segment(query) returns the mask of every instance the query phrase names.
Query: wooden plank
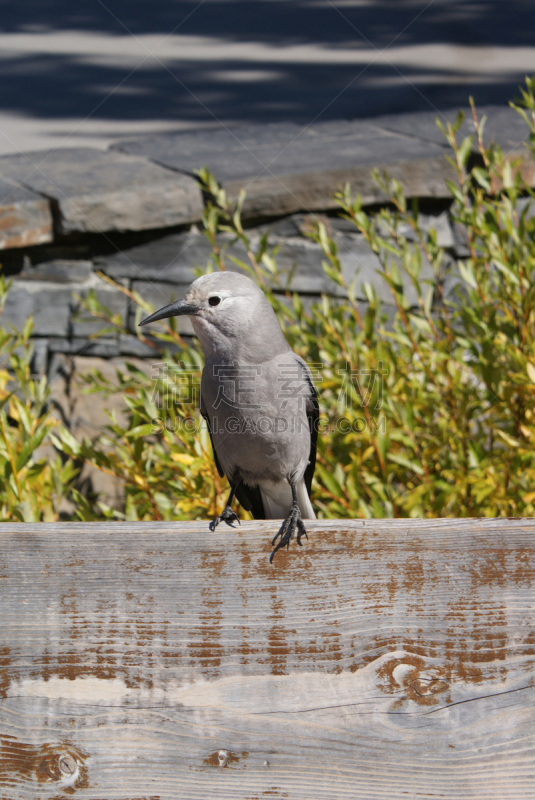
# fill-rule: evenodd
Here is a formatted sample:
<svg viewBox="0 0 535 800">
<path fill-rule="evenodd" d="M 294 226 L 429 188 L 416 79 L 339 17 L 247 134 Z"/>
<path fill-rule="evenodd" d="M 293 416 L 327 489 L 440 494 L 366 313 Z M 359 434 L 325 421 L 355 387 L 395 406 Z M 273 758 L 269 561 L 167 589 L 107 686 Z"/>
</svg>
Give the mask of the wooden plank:
<svg viewBox="0 0 535 800">
<path fill-rule="evenodd" d="M 77 797 L 85 800 L 299 798 L 482 798 L 535 798 L 535 520 L 354 521 L 309 521 L 309 542 L 279 553 L 271 567 L 268 559 L 275 522 L 253 522 L 211 534 L 204 523 L 17 524 L 0 526 L 0 606 L 2 625 L 0 664 L 0 797 L 4 800 Z"/>
</svg>

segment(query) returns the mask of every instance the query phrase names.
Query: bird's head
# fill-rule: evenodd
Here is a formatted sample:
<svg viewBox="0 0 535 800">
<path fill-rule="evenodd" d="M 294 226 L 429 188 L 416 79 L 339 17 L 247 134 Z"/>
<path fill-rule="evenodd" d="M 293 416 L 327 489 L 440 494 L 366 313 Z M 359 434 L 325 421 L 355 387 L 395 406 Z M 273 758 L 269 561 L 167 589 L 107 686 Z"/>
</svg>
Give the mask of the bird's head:
<svg viewBox="0 0 535 800">
<path fill-rule="evenodd" d="M 255 355 L 254 360 L 265 357 L 266 345 L 271 353 L 289 349 L 277 319 L 271 306 L 261 289 L 249 278 L 239 273 L 225 271 L 202 276 L 191 284 L 184 298 L 162 308 L 140 322 L 140 326 L 159 320 L 181 315 L 190 315 L 195 332 L 199 338 L 206 356 L 228 356 L 233 358 L 252 350 Z"/>
</svg>

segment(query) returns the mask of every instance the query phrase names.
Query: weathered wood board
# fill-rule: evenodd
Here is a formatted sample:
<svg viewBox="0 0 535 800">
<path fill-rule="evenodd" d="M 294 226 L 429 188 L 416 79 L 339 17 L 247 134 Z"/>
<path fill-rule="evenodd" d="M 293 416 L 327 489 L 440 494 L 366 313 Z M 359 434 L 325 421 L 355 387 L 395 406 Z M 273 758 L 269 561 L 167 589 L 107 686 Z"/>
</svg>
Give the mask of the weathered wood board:
<svg viewBox="0 0 535 800">
<path fill-rule="evenodd" d="M 276 523 L 262 522 L 208 532 L 206 523 L 27 524 L 0 525 L 0 799 L 7 800 L 78 798 L 85 800 L 204 800 L 284 798 L 304 800 L 439 798 L 462 799 L 535 798 L 535 520 L 360 521 L 308 522 L 310 541 L 278 553 L 271 567 L 268 558 Z"/>
</svg>

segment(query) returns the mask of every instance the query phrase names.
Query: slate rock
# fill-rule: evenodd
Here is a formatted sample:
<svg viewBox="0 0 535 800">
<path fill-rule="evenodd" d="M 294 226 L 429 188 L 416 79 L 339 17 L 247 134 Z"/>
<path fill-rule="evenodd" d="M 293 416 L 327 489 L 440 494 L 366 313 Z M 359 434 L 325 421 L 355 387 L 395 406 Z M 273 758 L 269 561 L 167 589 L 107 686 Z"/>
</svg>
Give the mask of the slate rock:
<svg viewBox="0 0 535 800">
<path fill-rule="evenodd" d="M 354 282 L 356 298 L 365 299 L 363 284 L 368 282 L 374 288 L 382 304 L 391 305 L 395 303 L 390 287 L 381 274 L 382 270 L 380 260 L 373 252 L 364 238 L 359 235 L 346 235 L 338 239 L 339 255 L 343 275 L 347 284 Z M 401 279 L 405 296 L 409 305 L 416 305 L 418 301 L 416 290 L 407 275 L 402 270 Z M 419 280 L 434 281 L 434 274 L 431 266 L 426 259 L 422 257 L 422 266 Z M 338 288 L 337 295 L 343 295 L 343 290 Z"/>
<path fill-rule="evenodd" d="M 184 297 L 190 282 L 181 285 L 151 281 L 133 281 L 132 289 L 138 292 L 144 300 L 152 304 L 155 311 L 168 304 Z M 186 316 L 177 316 L 176 321 L 176 328 L 179 334 L 194 335 L 190 319 Z M 128 327 L 134 334 L 137 330 L 136 317 L 137 307 L 131 302 L 129 306 Z M 163 325 L 167 324 L 165 320 L 142 327 L 143 334 L 149 334 L 153 332 L 163 332 Z M 147 312 L 141 311 L 140 319 L 150 314 Z"/>
<path fill-rule="evenodd" d="M 0 174 L 0 249 L 17 248 L 48 243 L 53 240 L 53 221 L 49 201 L 45 198 L 16 183 L 4 177 Z"/>
<path fill-rule="evenodd" d="M 84 337 L 89 336 L 107 327 L 106 322 L 91 316 L 85 311 L 78 316 L 74 316 L 79 310 L 79 304 L 74 295 L 84 296 L 91 290 L 95 291 L 97 298 L 114 313 L 119 313 L 125 319 L 127 306 L 126 297 L 97 276 L 93 274 L 86 280 L 78 283 L 65 284 L 39 280 L 28 280 L 18 277 L 14 279 L 1 317 L 3 326 L 13 325 L 16 329 L 21 329 L 29 316 L 34 316 L 33 336 L 68 337 Z"/>
<path fill-rule="evenodd" d="M 78 357 L 95 357 L 107 359 L 117 357 L 120 353 L 120 349 L 117 337 L 111 338 L 104 337 L 93 340 L 81 337 L 76 337 L 68 339 L 54 337 L 49 340 L 49 351 L 53 354 L 60 354 Z"/>
<path fill-rule="evenodd" d="M 30 363 L 30 369 L 33 374 L 39 377 L 46 375 L 48 362 L 48 354 L 49 350 L 48 343 L 48 339 L 44 338 L 32 338 L 31 343 L 32 351 L 32 355 Z"/>
<path fill-rule="evenodd" d="M 0 157 L 0 177 L 19 182 L 50 199 L 57 209 L 56 222 L 60 233 L 122 231 L 169 227 L 199 220 L 202 215 L 203 205 L 200 189 L 194 179 L 163 168 L 144 159 L 115 152 L 94 150 L 89 148 L 72 148 Z"/>
<path fill-rule="evenodd" d="M 430 214 L 420 213 L 418 216 L 418 224 L 422 233 L 427 234 L 431 229 L 435 229 L 438 246 L 446 249 L 450 249 L 454 248 L 456 243 L 448 211 L 444 211 L 437 214 Z M 417 237 L 413 229 L 409 223 L 401 222 L 399 226 L 399 233 L 405 237 L 407 241 L 417 241 Z M 388 235 L 388 229 L 379 219 L 379 227 L 383 231 L 383 235 Z"/>
<path fill-rule="evenodd" d="M 375 118 L 374 122 L 382 129 L 413 137 L 444 147 L 449 151 L 449 144 L 436 123 L 437 116 L 445 127 L 447 121 L 453 123 L 457 116 L 459 109 L 455 108 L 441 112 L 435 111 L 385 115 Z M 529 128 L 518 113 L 508 106 L 476 106 L 477 115 L 480 122 L 483 116 L 488 117 L 483 129 L 483 140 L 486 147 L 492 139 L 505 150 L 518 150 L 529 135 Z M 458 142 L 468 135 L 474 135 L 474 150 L 478 149 L 475 139 L 475 126 L 470 106 L 463 108 L 464 120 L 456 136 Z"/>
<path fill-rule="evenodd" d="M 186 284 L 195 279 L 195 268 L 205 269 L 213 249 L 203 234 L 189 232 L 168 235 L 150 242 L 120 251 L 109 256 L 95 258 L 97 268 L 113 279 L 128 278 L 134 280 L 158 280 L 168 283 Z"/>
<path fill-rule="evenodd" d="M 52 395 L 51 400 L 56 410 L 56 414 L 63 419 L 74 436 L 80 441 L 85 437 L 93 441 L 99 439 L 106 427 L 110 425 L 109 413 L 114 413 L 120 424 L 125 424 L 128 411 L 125 400 L 117 379 L 117 370 L 126 371 L 126 363 L 124 358 L 97 354 L 96 348 L 92 355 L 72 356 L 56 353 L 51 361 L 50 376 L 52 382 Z M 78 487 L 85 492 L 95 492 L 103 502 L 118 508 L 124 507 L 124 484 L 119 478 L 100 471 L 88 464 L 84 464 L 77 482 Z M 117 386 L 117 391 L 113 392 L 102 402 L 98 402 L 98 396 L 84 392 L 84 378 L 94 370 L 98 371 L 113 385 Z M 149 375 L 151 365 L 140 359 L 131 361 L 142 371 L 146 370 Z"/>
<path fill-rule="evenodd" d="M 447 197 L 445 178 L 454 176 L 452 168 L 444 159 L 444 149 L 436 144 L 384 130 L 369 122 L 342 121 L 312 125 L 305 129 L 290 124 L 254 125 L 233 128 L 227 131 L 204 131 L 167 134 L 116 144 L 114 148 L 148 158 L 167 167 L 189 173 L 206 165 L 233 199 L 245 188 L 244 217 L 279 216 L 301 210 L 310 212 L 338 207 L 332 197 L 339 187 L 349 181 L 354 192 L 360 193 L 367 204 L 384 200 L 385 196 L 373 182 L 369 174 L 373 167 L 383 167 L 402 183 L 408 197 Z"/>
<path fill-rule="evenodd" d="M 308 159 L 298 156 L 302 148 L 310 146 L 317 151 L 327 137 L 367 138 L 377 133 L 377 129 L 366 122 L 340 122 L 319 124 L 305 128 L 294 123 L 249 124 L 214 130 L 200 130 L 161 134 L 130 140 L 121 141 L 112 145 L 110 149 L 148 158 L 160 164 L 192 174 L 203 166 L 217 172 L 219 180 L 226 182 L 241 178 L 254 178 L 264 171 L 276 169 L 293 172 L 296 161 L 309 167 Z M 321 157 L 324 162 L 329 156 L 324 152 Z"/>
<path fill-rule="evenodd" d="M 34 280 L 65 284 L 74 283 L 79 283 L 89 279 L 93 271 L 93 262 L 86 260 L 54 259 L 33 265 L 29 263 L 25 264 L 23 269 L 19 274 L 17 278 L 28 281 Z"/>
<path fill-rule="evenodd" d="M 466 226 L 456 221 L 452 221 L 452 228 L 454 239 L 454 243 L 453 252 L 460 258 L 466 258 L 470 256 L 470 253 L 468 237 Z"/>
<path fill-rule="evenodd" d="M 276 219 L 261 225 L 255 229 L 258 233 L 262 234 L 266 233 L 270 235 L 275 235 L 279 237 L 297 236 L 303 234 L 303 220 L 309 216 L 298 213 Z"/>
<path fill-rule="evenodd" d="M 525 219 L 532 219 L 535 215 L 535 202 L 532 198 L 528 197 L 522 197 L 517 199 L 516 207 L 518 216 L 525 212 Z"/>
<path fill-rule="evenodd" d="M 86 357 L 112 358 L 120 356 L 127 356 L 139 358 L 159 358 L 164 349 L 177 349 L 167 344 L 154 339 L 154 347 L 144 342 L 133 335 L 120 334 L 113 338 L 100 337 L 94 340 L 79 337 L 70 339 L 55 338 L 48 340 L 50 343 L 49 348 L 50 352 L 68 355 L 78 355 Z"/>
<path fill-rule="evenodd" d="M 149 342 L 141 340 L 134 335 L 120 334 L 118 341 L 119 351 L 121 355 L 133 357 L 153 359 L 160 358 L 163 350 L 175 350 L 179 347 L 166 342 L 162 342 L 149 335 L 144 330 L 143 335 Z"/>
</svg>

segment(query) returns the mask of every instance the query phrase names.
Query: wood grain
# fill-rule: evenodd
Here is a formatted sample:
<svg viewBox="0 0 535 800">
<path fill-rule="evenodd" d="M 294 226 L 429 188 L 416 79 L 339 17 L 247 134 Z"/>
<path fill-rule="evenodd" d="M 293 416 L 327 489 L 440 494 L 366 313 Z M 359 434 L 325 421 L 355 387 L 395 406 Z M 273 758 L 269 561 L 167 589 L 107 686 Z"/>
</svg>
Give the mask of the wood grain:
<svg viewBox="0 0 535 800">
<path fill-rule="evenodd" d="M 0 526 L 0 799 L 29 800 L 76 797 L 85 800 L 297 798 L 301 799 L 384 798 L 535 798 L 535 522 L 531 520 L 309 521 L 309 542 L 279 553 L 269 566 L 270 540 L 278 525 L 272 522 L 247 522 L 239 529 L 208 532 L 206 523 L 17 524 Z"/>
</svg>

